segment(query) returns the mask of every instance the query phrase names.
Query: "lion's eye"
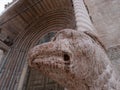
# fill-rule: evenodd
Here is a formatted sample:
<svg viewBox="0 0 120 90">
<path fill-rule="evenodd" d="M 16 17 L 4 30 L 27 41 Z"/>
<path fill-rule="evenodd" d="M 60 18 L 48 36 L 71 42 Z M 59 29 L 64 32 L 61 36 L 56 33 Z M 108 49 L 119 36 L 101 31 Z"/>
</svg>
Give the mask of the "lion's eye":
<svg viewBox="0 0 120 90">
<path fill-rule="evenodd" d="M 64 61 L 69 61 L 70 59 L 70 58 L 68 54 L 64 54 Z"/>
</svg>

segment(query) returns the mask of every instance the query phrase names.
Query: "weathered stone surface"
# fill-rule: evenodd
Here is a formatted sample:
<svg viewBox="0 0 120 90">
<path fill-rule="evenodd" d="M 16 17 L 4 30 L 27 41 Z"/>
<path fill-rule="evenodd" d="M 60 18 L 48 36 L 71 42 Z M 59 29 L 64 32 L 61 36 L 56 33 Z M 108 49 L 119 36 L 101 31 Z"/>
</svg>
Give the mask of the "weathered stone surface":
<svg viewBox="0 0 120 90">
<path fill-rule="evenodd" d="M 103 90 L 119 90 L 120 86 L 119 87 L 120 81 L 119 75 L 120 74 L 116 73 L 116 69 L 114 68 L 105 51 L 105 50 L 99 40 L 93 33 L 89 32 L 82 32 L 69 29 L 64 29 L 56 34 L 52 41 L 50 42 L 39 45 L 30 50 L 29 55 L 29 64 L 31 67 L 36 69 L 54 80 L 60 84 L 65 87 L 69 90 Z"/>
<path fill-rule="evenodd" d="M 120 45 L 112 47 L 111 47 L 107 50 L 108 54 L 108 56 L 110 59 L 113 65 L 117 70 L 117 71 L 120 76 Z"/>
<path fill-rule="evenodd" d="M 109 58 L 112 60 L 116 60 L 120 59 L 120 45 L 112 47 L 111 47 L 107 50 Z"/>
<path fill-rule="evenodd" d="M 88 7 L 90 16 L 91 16 L 95 27 L 98 32 L 99 35 L 101 39 L 107 48 L 112 47 L 118 45 L 120 45 L 120 0 L 85 0 L 86 3 Z"/>
</svg>

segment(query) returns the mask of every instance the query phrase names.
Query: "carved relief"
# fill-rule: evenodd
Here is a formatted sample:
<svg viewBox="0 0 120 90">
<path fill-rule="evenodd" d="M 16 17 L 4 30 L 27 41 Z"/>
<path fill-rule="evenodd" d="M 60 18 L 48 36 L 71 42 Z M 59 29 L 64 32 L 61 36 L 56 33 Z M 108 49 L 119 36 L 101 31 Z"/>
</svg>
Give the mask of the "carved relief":
<svg viewBox="0 0 120 90">
<path fill-rule="evenodd" d="M 107 57 L 105 49 L 102 47 L 104 47 L 97 37 L 93 34 L 89 32 L 76 31 L 71 29 L 64 29 L 57 33 L 51 42 L 45 43 L 37 46 L 30 50 L 29 55 L 29 64 L 31 67 L 36 69 L 41 72 L 45 75 L 51 78 L 63 86 L 67 88 L 69 89 L 67 90 L 119 90 L 120 87 L 119 86 L 120 82 L 118 76 L 115 71 L 108 57 Z"/>
</svg>

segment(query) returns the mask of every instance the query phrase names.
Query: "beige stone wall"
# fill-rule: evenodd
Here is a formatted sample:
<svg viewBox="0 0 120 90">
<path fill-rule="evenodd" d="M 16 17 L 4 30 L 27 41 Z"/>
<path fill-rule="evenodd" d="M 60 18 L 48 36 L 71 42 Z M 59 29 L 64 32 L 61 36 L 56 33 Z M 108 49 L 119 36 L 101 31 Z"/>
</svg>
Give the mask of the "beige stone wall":
<svg viewBox="0 0 120 90">
<path fill-rule="evenodd" d="M 85 0 L 86 3 L 89 9 L 90 15 L 92 16 L 93 22 L 100 36 L 100 37 L 106 46 L 107 48 L 118 45 L 120 44 L 120 0 Z"/>
</svg>

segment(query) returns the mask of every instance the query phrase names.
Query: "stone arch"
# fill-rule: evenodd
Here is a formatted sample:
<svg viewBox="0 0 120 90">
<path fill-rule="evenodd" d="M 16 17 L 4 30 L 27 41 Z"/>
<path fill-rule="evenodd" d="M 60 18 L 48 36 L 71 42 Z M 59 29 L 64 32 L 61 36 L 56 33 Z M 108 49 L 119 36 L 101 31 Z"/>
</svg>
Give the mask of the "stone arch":
<svg viewBox="0 0 120 90">
<path fill-rule="evenodd" d="M 60 16 L 60 19 L 56 20 L 58 19 L 54 19 L 54 16 L 53 19 L 48 20 L 50 19 L 47 20 L 51 21 L 53 22 L 50 22 L 48 26 L 46 28 L 42 27 L 41 26 L 43 25 L 39 25 L 37 29 L 39 31 L 35 32 L 34 31 L 31 33 L 35 33 L 32 35 L 34 35 L 32 39 L 32 36 L 30 41 L 32 41 L 32 43 L 30 47 L 30 48 L 38 44 L 39 43 L 39 39 L 40 39 L 46 35 L 48 33 L 52 32 L 56 32 L 62 29 L 67 28 L 75 28 L 75 24 L 74 26 L 75 22 L 74 24 L 74 18 L 73 20 L 74 16 L 72 17 L 72 12 L 70 16 L 70 14 L 68 16 L 73 18 L 71 18 L 71 19 L 66 16 L 65 18 L 64 14 L 61 18 Z M 43 78 L 45 79 L 49 81 L 49 79 L 47 78 Z M 63 88 L 59 87 L 59 84 L 58 86 L 61 90 Z M 57 85 L 55 83 L 52 85 Z M 41 21 L 36 22 L 38 23 Z M 42 31 L 40 31 L 41 28 Z M 55 87 L 50 87 L 53 88 Z M 69 13 L 71 12 L 67 12 Z M 36 73 L 38 73 L 37 71 Z M 59 14 L 58 15 L 59 17 Z"/>
<path fill-rule="evenodd" d="M 39 17 L 31 22 L 30 23 L 17 37 L 14 41 L 15 42 L 14 44 L 9 51 L 9 52 L 6 57 L 4 65 L 2 68 L 2 74 L 0 78 L 1 79 L 0 84 L 1 89 L 8 88 L 12 90 L 15 89 L 22 88 L 24 85 L 24 81 L 27 70 L 27 68 L 28 68 L 26 63 L 27 59 L 27 53 L 29 50 L 31 48 L 36 45 L 39 41 L 40 38 L 47 33 L 51 32 L 52 31 L 58 31 L 65 28 L 75 28 L 75 22 L 73 10 L 69 9 L 64 9 L 66 10 L 55 11 L 48 13 L 41 17 Z M 9 77 L 6 76 L 9 75 Z M 5 70 L 3 69 L 6 68 Z"/>
</svg>

